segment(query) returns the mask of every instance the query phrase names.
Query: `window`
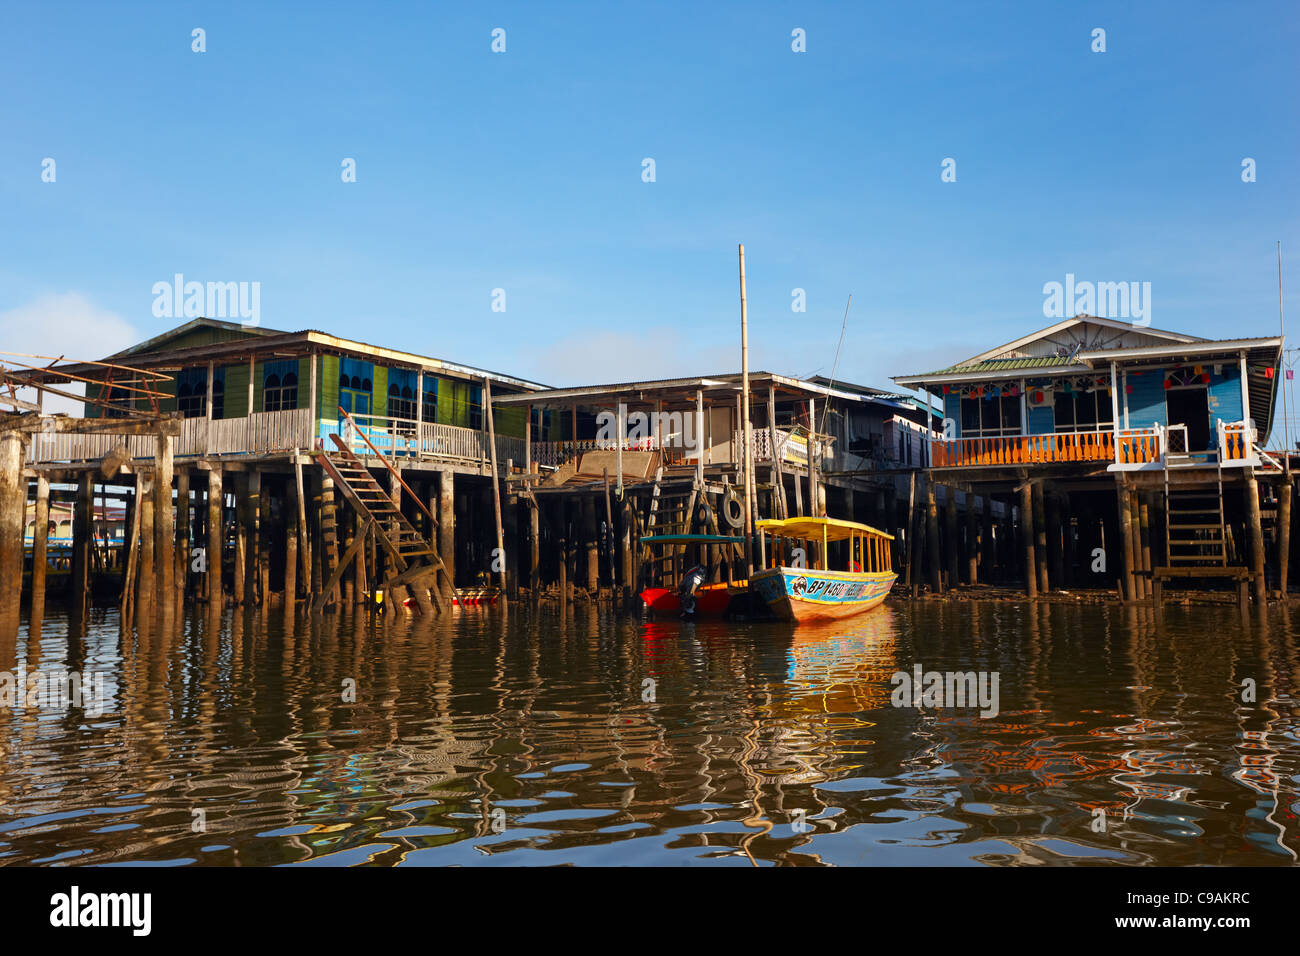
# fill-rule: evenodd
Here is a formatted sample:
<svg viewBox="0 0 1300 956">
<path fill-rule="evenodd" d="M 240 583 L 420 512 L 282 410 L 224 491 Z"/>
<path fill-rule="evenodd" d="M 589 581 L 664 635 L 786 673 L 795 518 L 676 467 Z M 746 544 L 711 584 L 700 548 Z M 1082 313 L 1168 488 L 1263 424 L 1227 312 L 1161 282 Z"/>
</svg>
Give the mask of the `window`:
<svg viewBox="0 0 1300 956">
<path fill-rule="evenodd" d="M 1020 396 L 997 396 L 989 394 L 977 397 L 962 397 L 961 402 L 961 438 L 1017 435 L 1021 434 Z"/>
<path fill-rule="evenodd" d="M 1057 390 L 1054 395 L 1055 432 L 1066 432 L 1107 430 L 1113 428 L 1113 410 L 1111 397 L 1103 387 L 1090 391 L 1067 391 Z"/>
<path fill-rule="evenodd" d="M 110 404 L 103 411 L 103 417 L 114 418 L 122 418 L 127 416 L 128 410 L 134 407 L 132 393 L 123 388 L 109 387 L 106 391 L 101 389 L 101 398 Z"/>
<path fill-rule="evenodd" d="M 534 407 L 531 411 L 531 426 L 532 440 L 541 442 L 550 441 L 551 415 L 550 411 Z"/>
<path fill-rule="evenodd" d="M 421 397 L 422 405 L 422 420 L 427 423 L 437 421 L 438 389 L 438 379 L 426 375 L 423 384 L 423 393 Z"/>
<path fill-rule="evenodd" d="M 391 419 L 405 420 L 400 423 L 406 430 L 413 431 L 416 418 L 416 397 L 415 390 L 419 385 L 416 371 L 403 369 L 390 369 L 388 372 L 387 413 Z"/>
<path fill-rule="evenodd" d="M 212 418 L 219 419 L 224 417 L 224 374 L 220 374 L 224 370 L 218 369 L 218 375 L 214 377 L 213 388 Z"/>
<path fill-rule="evenodd" d="M 263 371 L 264 376 L 263 387 L 263 411 L 272 411 L 291 410 L 297 408 L 297 360 L 266 362 Z"/>
<path fill-rule="evenodd" d="M 371 411 L 373 368 L 371 363 L 345 357 L 339 359 L 340 371 L 338 404 L 347 412 L 354 415 L 369 416 Z"/>
<path fill-rule="evenodd" d="M 207 382 L 207 368 L 183 368 L 177 375 L 177 410 L 187 418 L 203 417 L 205 413 Z"/>
<path fill-rule="evenodd" d="M 469 392 L 468 415 L 468 427 L 472 429 L 481 429 L 483 424 L 482 391 L 481 386 L 470 386 Z"/>
</svg>

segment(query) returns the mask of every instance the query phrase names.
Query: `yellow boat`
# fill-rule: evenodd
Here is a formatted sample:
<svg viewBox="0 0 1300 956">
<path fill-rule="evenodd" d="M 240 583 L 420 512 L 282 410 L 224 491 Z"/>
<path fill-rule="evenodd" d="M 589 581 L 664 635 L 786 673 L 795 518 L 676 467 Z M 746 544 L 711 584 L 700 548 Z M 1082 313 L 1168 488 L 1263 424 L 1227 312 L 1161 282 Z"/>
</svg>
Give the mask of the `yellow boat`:
<svg viewBox="0 0 1300 956">
<path fill-rule="evenodd" d="M 817 620 L 837 620 L 870 610 L 884 601 L 898 575 L 892 571 L 889 544 L 893 536 L 863 524 L 835 518 L 795 517 L 786 519 L 766 519 L 755 522 L 765 554 L 770 549 L 772 568 L 751 574 L 750 587 L 778 617 L 798 623 Z M 818 568 L 782 565 L 787 541 L 802 541 L 805 556 L 810 542 L 820 544 Z M 828 566 L 829 544 L 843 541 L 849 542 L 847 570 L 831 570 Z"/>
</svg>

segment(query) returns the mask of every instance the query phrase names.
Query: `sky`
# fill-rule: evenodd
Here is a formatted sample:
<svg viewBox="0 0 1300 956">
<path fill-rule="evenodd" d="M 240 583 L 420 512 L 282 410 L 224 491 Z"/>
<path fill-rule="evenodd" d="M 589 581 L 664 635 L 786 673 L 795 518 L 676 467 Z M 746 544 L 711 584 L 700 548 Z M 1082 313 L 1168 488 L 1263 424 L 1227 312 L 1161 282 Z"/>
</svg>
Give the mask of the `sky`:
<svg viewBox="0 0 1300 956">
<path fill-rule="evenodd" d="M 1278 331 L 1277 240 L 1283 243 L 1286 312 L 1300 324 L 1297 81 L 1300 3 L 634 3 L 5 3 L 0 18 L 0 349 L 93 359 L 183 323 L 184 315 L 157 315 L 156 282 L 257 282 L 262 327 L 318 330 L 562 386 L 722 372 L 739 369 L 738 243 L 745 244 L 751 368 L 892 387 L 888 377 L 936 369 L 1046 326 L 1044 284 L 1064 280 L 1150 283 L 1150 324 L 1212 338 Z"/>
</svg>

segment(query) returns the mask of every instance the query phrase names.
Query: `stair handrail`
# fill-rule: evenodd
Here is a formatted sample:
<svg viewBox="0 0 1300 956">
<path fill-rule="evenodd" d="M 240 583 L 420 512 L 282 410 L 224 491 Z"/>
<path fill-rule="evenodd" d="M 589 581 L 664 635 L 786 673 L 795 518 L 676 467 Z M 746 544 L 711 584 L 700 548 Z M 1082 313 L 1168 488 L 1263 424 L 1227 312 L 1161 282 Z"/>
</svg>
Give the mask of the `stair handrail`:
<svg viewBox="0 0 1300 956">
<path fill-rule="evenodd" d="M 422 513 L 430 519 L 430 528 L 438 528 L 438 523 L 432 514 L 410 487 L 405 483 L 400 474 L 388 460 L 373 444 L 365 433 L 342 406 L 338 406 L 338 410 L 345 419 L 370 449 L 384 464 L 390 473 L 414 502 Z"/>
</svg>

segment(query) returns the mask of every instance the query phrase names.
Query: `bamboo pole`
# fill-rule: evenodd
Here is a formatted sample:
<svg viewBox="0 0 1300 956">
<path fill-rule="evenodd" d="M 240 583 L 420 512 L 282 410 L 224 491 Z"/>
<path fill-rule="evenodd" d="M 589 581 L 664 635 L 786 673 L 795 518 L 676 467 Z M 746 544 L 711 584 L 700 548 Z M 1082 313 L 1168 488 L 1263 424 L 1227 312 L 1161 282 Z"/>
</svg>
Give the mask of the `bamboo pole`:
<svg viewBox="0 0 1300 956">
<path fill-rule="evenodd" d="M 748 335 L 744 245 L 739 244 L 739 269 L 741 312 L 742 392 L 742 418 L 744 487 L 744 550 L 747 576 L 752 572 L 753 523 L 755 499 L 752 439 L 752 426 L 750 420 L 750 397 L 748 351 Z"/>
<path fill-rule="evenodd" d="M 492 405 L 490 379 L 484 375 L 485 399 L 488 425 L 496 540 L 497 551 L 495 556 L 500 559 L 499 582 L 502 602 L 506 600 L 507 580 L 503 523 L 501 506 L 500 479 L 497 468 L 497 458 L 495 441 L 494 420 Z"/>
</svg>

